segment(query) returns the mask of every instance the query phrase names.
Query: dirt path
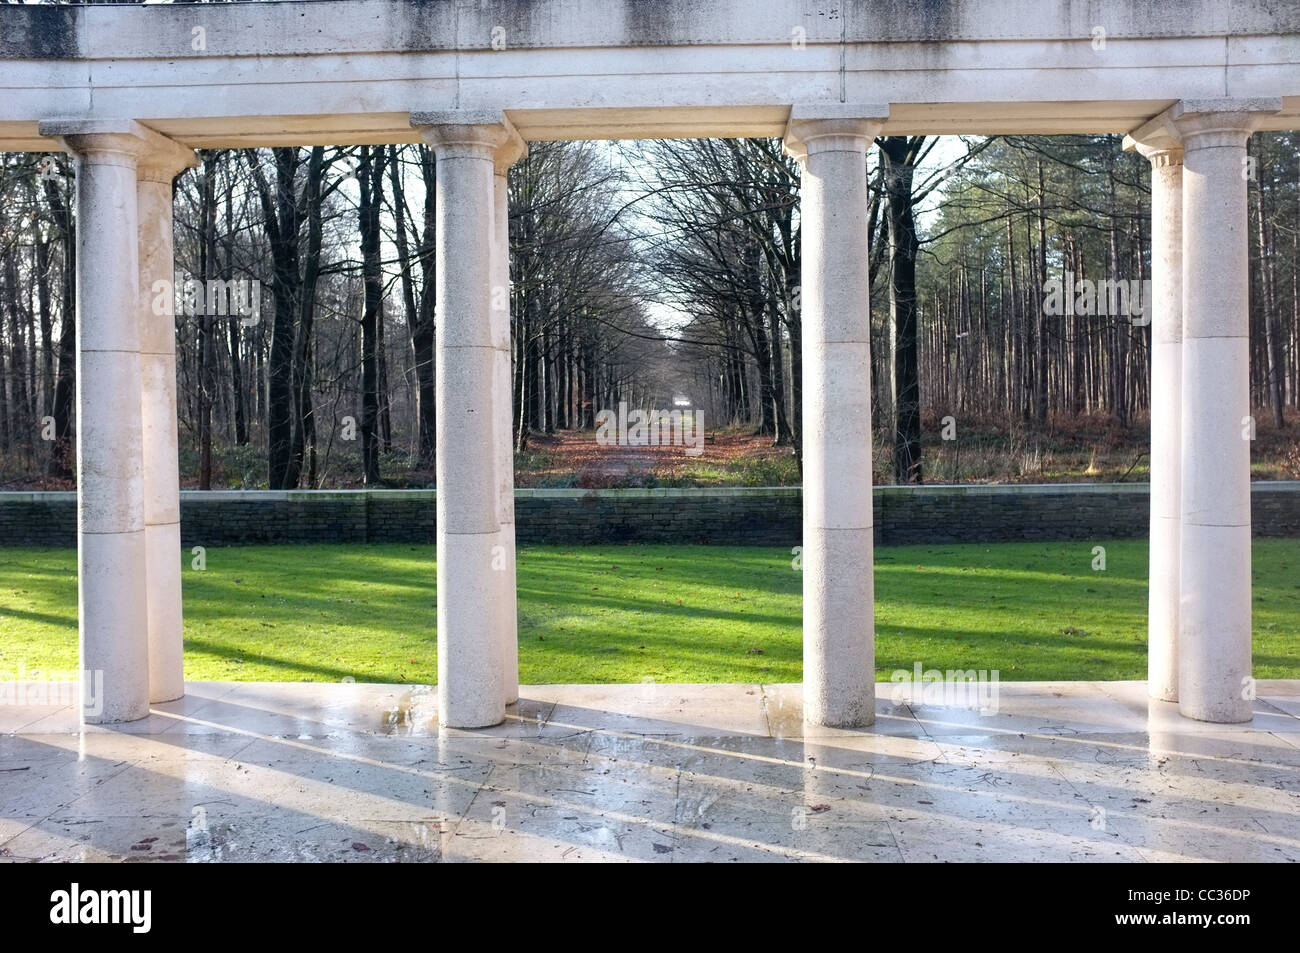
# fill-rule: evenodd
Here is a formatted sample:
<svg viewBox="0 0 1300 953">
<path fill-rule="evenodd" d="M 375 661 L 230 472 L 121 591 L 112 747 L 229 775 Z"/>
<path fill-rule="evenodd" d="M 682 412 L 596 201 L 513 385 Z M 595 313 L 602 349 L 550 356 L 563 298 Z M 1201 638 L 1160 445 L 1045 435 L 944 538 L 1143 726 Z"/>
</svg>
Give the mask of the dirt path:
<svg viewBox="0 0 1300 953">
<path fill-rule="evenodd" d="M 789 450 L 771 447 L 771 439 L 733 431 L 714 432 L 696 455 L 681 446 L 603 446 L 597 443 L 593 432 L 563 431 L 550 436 L 532 436 L 528 448 L 537 455 L 537 463 L 516 473 L 516 487 L 569 485 L 576 480 L 577 486 L 594 488 L 634 484 L 642 477 L 670 480 L 699 469 L 728 470 L 751 460 L 789 455 Z"/>
</svg>

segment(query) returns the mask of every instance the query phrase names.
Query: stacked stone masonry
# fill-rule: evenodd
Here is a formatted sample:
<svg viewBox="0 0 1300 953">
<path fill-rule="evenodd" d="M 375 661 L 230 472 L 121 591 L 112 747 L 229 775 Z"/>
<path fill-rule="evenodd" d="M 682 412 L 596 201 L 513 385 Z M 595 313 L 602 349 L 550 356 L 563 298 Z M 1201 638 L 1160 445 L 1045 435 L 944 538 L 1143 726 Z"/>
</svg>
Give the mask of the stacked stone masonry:
<svg viewBox="0 0 1300 953">
<path fill-rule="evenodd" d="M 705 543 L 735 545 L 798 545 L 803 521 L 799 488 L 591 490 L 521 489 L 514 491 L 519 543 Z M 1148 487 L 1144 484 L 1104 484 L 1098 485 L 877 487 L 874 492 L 874 535 L 876 544 L 1075 540 L 1144 537 L 1148 526 Z M 181 533 L 184 547 L 261 543 L 434 543 L 436 491 L 428 490 L 299 492 L 229 491 L 181 492 Z M 0 492 L 0 545 L 76 545 L 76 494 L 48 492 Z M 1300 537 L 1300 482 L 1266 482 L 1252 485 L 1253 535 Z"/>
</svg>

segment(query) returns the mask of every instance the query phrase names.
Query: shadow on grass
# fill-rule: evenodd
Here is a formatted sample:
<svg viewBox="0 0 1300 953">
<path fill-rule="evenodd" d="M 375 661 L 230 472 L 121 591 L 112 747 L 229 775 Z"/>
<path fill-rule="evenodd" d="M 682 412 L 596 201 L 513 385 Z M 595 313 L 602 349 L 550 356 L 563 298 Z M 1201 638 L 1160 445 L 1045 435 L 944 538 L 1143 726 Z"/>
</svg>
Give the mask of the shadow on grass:
<svg viewBox="0 0 1300 953">
<path fill-rule="evenodd" d="M 643 675 L 678 681 L 796 681 L 801 675 L 801 577 L 785 548 L 633 545 L 520 547 L 518 561 L 520 654 L 525 681 L 636 681 Z M 1093 572 L 1091 546 L 1074 542 L 880 547 L 875 572 L 877 671 L 884 677 L 919 661 L 927 668 L 998 669 L 1003 680 L 1143 678 L 1145 672 L 1146 544 L 1141 540 L 1106 541 L 1109 570 Z M 436 565 L 431 545 L 221 547 L 208 549 L 206 572 L 183 565 L 186 629 L 196 658 L 211 657 L 225 679 L 234 660 L 307 677 L 388 679 L 397 683 L 426 682 L 436 671 Z M 29 644 L 54 641 L 39 628 L 51 624 L 75 648 L 75 620 L 57 611 L 76 602 L 75 549 L 0 550 L 0 591 L 21 592 L 29 607 L 0 606 L 0 639 L 37 661 Z M 1255 667 L 1260 677 L 1294 677 L 1299 670 L 1300 590 L 1290 567 L 1300 561 L 1300 540 L 1255 540 Z"/>
</svg>

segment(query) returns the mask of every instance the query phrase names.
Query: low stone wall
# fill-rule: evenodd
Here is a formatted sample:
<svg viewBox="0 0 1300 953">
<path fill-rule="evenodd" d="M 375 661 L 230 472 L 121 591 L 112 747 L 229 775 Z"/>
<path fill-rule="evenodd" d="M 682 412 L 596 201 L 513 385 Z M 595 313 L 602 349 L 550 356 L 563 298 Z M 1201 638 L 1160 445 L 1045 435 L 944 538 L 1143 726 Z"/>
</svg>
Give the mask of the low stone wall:
<svg viewBox="0 0 1300 953">
<path fill-rule="evenodd" d="M 796 546 L 801 540 L 801 492 L 797 487 L 603 490 L 521 489 L 516 491 L 517 540 L 521 543 L 665 542 Z M 874 491 L 875 539 L 882 544 L 1098 539 L 1146 536 L 1148 524 L 1148 487 L 1144 484 L 1064 484 L 1060 485 L 877 487 Z M 185 546 L 266 543 L 434 542 L 436 492 L 429 490 L 355 491 L 186 491 L 181 493 L 182 537 Z M 0 494 L 0 545 L 75 545 L 76 494 L 63 492 L 4 492 Z M 1254 483 L 1252 505 L 1255 536 L 1300 536 L 1300 482 Z"/>
</svg>

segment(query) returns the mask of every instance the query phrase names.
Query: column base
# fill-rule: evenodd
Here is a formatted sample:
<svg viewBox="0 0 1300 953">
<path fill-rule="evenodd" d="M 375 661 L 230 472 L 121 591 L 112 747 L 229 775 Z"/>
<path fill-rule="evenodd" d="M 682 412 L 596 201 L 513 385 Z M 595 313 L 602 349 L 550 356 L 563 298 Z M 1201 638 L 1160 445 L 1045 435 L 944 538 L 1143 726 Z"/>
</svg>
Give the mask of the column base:
<svg viewBox="0 0 1300 953">
<path fill-rule="evenodd" d="M 1181 716 L 1201 722 L 1220 724 L 1250 724 L 1253 720 L 1253 711 L 1248 713 L 1243 717 L 1240 713 L 1211 707 L 1207 708 L 1193 707 L 1180 702 L 1178 707 Z"/>
</svg>

